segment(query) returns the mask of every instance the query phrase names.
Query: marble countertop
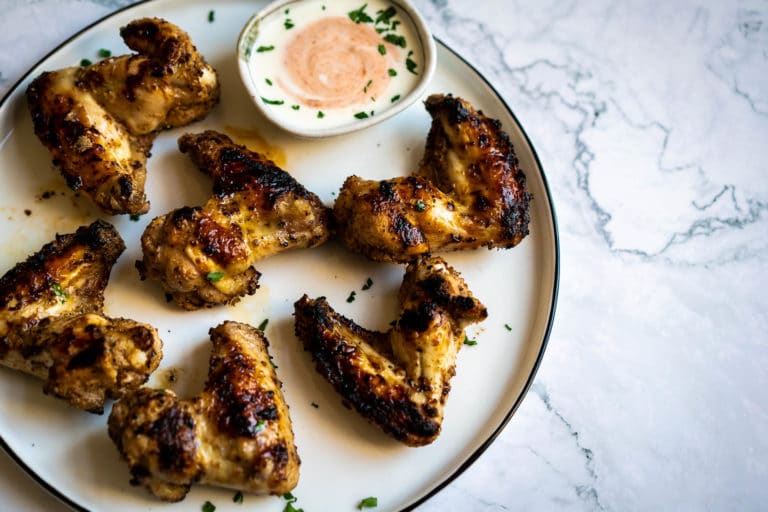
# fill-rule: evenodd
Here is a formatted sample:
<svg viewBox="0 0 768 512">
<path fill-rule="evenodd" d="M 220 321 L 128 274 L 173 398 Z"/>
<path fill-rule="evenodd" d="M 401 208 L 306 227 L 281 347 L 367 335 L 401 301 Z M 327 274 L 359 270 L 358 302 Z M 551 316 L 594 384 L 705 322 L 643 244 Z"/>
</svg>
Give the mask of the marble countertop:
<svg viewBox="0 0 768 512">
<path fill-rule="evenodd" d="M 571 0 L 542 2 L 446 0 L 416 1 L 436 34 L 485 74 L 516 113 L 537 150 L 549 181 L 559 220 L 562 262 L 558 310 L 547 353 L 529 395 L 495 443 L 467 471 L 419 509 L 424 511 L 513 510 L 756 510 L 768 507 L 768 295 L 768 54 L 768 3 L 752 0 L 736 2 Z M 130 1 L 120 0 L 1 0 L 0 5 L 0 97 L 32 66 L 71 34 Z M 62 510 L 60 505 L 0 452 L 0 495 L 7 510 Z"/>
</svg>

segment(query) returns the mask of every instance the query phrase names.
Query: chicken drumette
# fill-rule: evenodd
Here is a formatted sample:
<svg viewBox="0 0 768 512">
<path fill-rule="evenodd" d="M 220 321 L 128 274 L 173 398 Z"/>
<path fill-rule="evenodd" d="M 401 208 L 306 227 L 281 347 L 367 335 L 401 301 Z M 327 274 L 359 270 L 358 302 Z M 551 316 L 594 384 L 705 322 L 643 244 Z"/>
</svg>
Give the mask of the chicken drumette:
<svg viewBox="0 0 768 512">
<path fill-rule="evenodd" d="M 142 278 L 158 279 L 177 304 L 186 309 L 236 302 L 241 296 L 255 293 L 260 275 L 252 266 L 255 261 L 288 249 L 316 247 L 328 239 L 328 211 L 317 196 L 307 190 L 286 172 L 264 157 L 232 142 L 226 135 L 211 131 L 198 134 L 187 134 L 178 139 L 181 152 L 187 153 L 200 169 L 213 178 L 213 197 L 202 207 L 184 207 L 154 219 L 147 227 L 142 237 L 143 259 L 136 264 Z"/>
<path fill-rule="evenodd" d="M 193 483 L 217 485 L 255 493 L 281 495 L 293 489 L 298 482 L 300 461 L 294 443 L 290 417 L 268 351 L 268 343 L 262 331 L 245 324 L 228 321 L 210 330 L 213 346 L 207 383 L 202 393 L 193 399 L 180 401 L 172 391 L 144 388 L 132 392 L 114 405 L 109 420 L 109 435 L 129 465 L 134 485 L 142 485 L 155 496 L 167 501 L 178 501 L 184 498 Z"/>
<path fill-rule="evenodd" d="M 121 318 L 113 319 L 102 315 L 104 289 L 112 267 L 125 247 L 115 228 L 104 221 L 97 221 L 89 226 L 81 227 L 74 234 L 61 235 L 25 261 L 18 264 L 0 279 L 0 364 L 28 373 L 45 380 L 44 391 L 67 401 L 74 406 L 91 412 L 102 413 L 106 398 L 118 398 L 128 389 L 140 387 L 158 365 L 162 354 L 162 345 L 155 329 L 148 325 Z"/>
<path fill-rule="evenodd" d="M 113 57 L 85 67 L 74 67 L 43 73 L 32 82 L 26 92 L 36 134 L 52 154 L 54 164 L 59 168 L 71 189 L 84 191 L 104 211 L 111 214 L 141 214 L 148 211 L 150 205 L 145 196 L 146 161 L 154 138 L 160 130 L 184 125 L 204 117 L 219 100 L 219 86 L 216 73 L 196 50 L 187 33 L 169 22 L 154 17 L 134 21 L 121 29 L 121 35 L 128 47 L 139 53 Z"/>
<path fill-rule="evenodd" d="M 484 247 L 508 248 L 518 244 L 528 232 L 530 194 L 526 189 L 524 172 L 519 168 L 512 144 L 498 121 L 485 116 L 464 100 L 450 95 L 432 95 L 426 101 L 426 107 L 433 119 L 424 155 L 417 172 L 410 176 L 378 181 L 365 180 L 356 176 L 349 177 L 342 187 L 333 209 L 339 238 L 345 246 L 374 260 L 406 262 L 419 254 Z"/>
<path fill-rule="evenodd" d="M 450 380 L 455 373 L 455 360 L 465 338 L 464 327 L 487 318 L 486 308 L 473 296 L 458 273 L 439 257 L 421 256 L 408 265 L 400 292 L 401 316 L 393 328 L 386 333 L 366 330 L 333 310 L 324 298 L 310 299 L 305 295 L 295 303 L 295 333 L 316 361 L 316 368 L 359 413 L 393 437 L 410 446 L 421 446 L 433 442 L 440 432 L 444 407 L 450 388 Z"/>
</svg>

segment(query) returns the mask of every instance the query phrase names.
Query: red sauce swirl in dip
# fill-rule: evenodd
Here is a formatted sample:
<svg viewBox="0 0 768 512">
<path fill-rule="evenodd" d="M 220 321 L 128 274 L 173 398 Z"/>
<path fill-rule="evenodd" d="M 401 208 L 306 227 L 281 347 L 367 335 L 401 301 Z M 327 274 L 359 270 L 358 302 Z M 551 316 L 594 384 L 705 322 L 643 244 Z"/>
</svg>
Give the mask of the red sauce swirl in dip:
<svg viewBox="0 0 768 512">
<path fill-rule="evenodd" d="M 398 47 L 384 41 L 371 25 L 355 23 L 348 18 L 335 16 L 322 18 L 306 26 L 289 41 L 286 48 L 284 64 L 289 82 L 280 81 L 280 86 L 300 103 L 313 108 L 340 108 L 370 102 L 386 91 L 390 78 L 388 71 L 400 58 Z"/>
</svg>

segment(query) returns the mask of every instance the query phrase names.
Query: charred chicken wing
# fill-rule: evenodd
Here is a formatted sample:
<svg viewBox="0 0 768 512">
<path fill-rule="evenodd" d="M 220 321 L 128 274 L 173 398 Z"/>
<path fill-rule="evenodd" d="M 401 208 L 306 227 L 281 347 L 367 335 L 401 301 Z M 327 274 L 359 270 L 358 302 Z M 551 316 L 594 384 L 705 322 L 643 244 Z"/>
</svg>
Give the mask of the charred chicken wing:
<svg viewBox="0 0 768 512">
<path fill-rule="evenodd" d="M 483 246 L 490 248 L 510 248 L 519 243 L 528 232 L 530 194 L 526 189 L 524 172 L 519 168 L 512 144 L 498 121 L 485 116 L 464 100 L 450 95 L 432 95 L 426 101 L 426 107 L 433 119 L 424 155 L 417 172 L 410 176 L 372 182 L 353 175 L 346 180 L 334 205 L 334 214 L 339 238 L 345 246 L 374 260 L 404 262 L 425 253 L 477 248 Z"/>
<path fill-rule="evenodd" d="M 102 413 L 106 398 L 119 398 L 126 390 L 141 386 L 158 365 L 162 354 L 161 342 L 154 327 L 131 320 L 108 318 L 102 314 L 104 289 L 113 265 L 125 247 L 116 230 L 106 222 L 98 221 L 71 234 L 61 235 L 23 262 L 18 264 L 0 279 L 0 364 L 28 373 L 45 380 L 44 392 L 68 401 L 73 406 L 92 412 Z"/>
<path fill-rule="evenodd" d="M 52 154 L 54 164 L 59 168 L 71 189 L 84 191 L 104 211 L 111 214 L 141 214 L 148 211 L 150 205 L 145 196 L 146 161 L 154 138 L 159 130 L 185 125 L 206 116 L 219 99 L 219 86 L 216 73 L 196 50 L 187 34 L 175 25 L 157 18 L 135 20 L 121 29 L 121 35 L 128 47 L 137 53 L 110 58 L 86 67 L 74 67 L 43 73 L 32 82 L 26 92 L 36 134 Z"/>
<path fill-rule="evenodd" d="M 281 495 L 293 489 L 298 482 L 300 461 L 294 444 L 291 422 L 281 389 L 268 353 L 268 343 L 262 332 L 246 324 L 234 322 L 225 322 L 210 331 L 213 346 L 207 384 L 200 395 L 190 400 L 179 400 L 172 391 L 143 388 L 132 392 L 114 405 L 109 420 L 109 435 L 129 465 L 133 485 L 143 485 L 152 494 L 166 501 L 178 501 L 184 498 L 193 483 L 217 485 L 255 493 Z"/>
<path fill-rule="evenodd" d="M 333 310 L 324 298 L 310 299 L 305 295 L 295 303 L 295 332 L 315 361 L 317 369 L 358 412 L 385 432 L 409 446 L 421 446 L 433 442 L 440 433 L 444 407 L 450 388 L 450 380 L 455 373 L 455 360 L 465 338 L 464 327 L 487 318 L 486 308 L 473 296 L 458 273 L 438 257 L 422 256 L 408 265 L 399 296 L 401 315 L 394 327 L 386 333 L 366 330 Z"/>
<path fill-rule="evenodd" d="M 328 212 L 317 196 L 307 190 L 286 172 L 264 157 L 232 142 L 226 135 L 211 131 L 181 136 L 179 143 L 181 151 L 189 154 L 196 165 L 213 179 L 213 197 L 202 207 L 184 207 L 154 219 L 147 227 L 142 237 L 143 260 L 136 263 L 142 278 L 158 279 L 177 304 L 188 310 L 219 304 L 234 303 L 245 294 L 253 294 L 257 288 L 260 275 L 252 266 L 255 261 L 288 249 L 316 247 L 328 239 Z"/>
</svg>

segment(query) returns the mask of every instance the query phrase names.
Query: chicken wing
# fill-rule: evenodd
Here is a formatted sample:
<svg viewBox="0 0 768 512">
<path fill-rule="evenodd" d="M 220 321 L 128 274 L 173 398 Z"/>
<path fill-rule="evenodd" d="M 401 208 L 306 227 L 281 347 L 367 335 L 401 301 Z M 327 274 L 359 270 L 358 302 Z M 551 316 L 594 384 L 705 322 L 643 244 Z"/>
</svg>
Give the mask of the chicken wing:
<svg viewBox="0 0 768 512">
<path fill-rule="evenodd" d="M 409 446 L 421 446 L 433 442 L 440 433 L 444 407 L 450 388 L 450 380 L 455 373 L 455 360 L 465 338 L 464 327 L 487 318 L 486 308 L 473 296 L 458 273 L 439 257 L 421 256 L 408 265 L 399 296 L 401 315 L 394 327 L 385 333 L 366 330 L 333 310 L 324 298 L 310 299 L 305 295 L 295 303 L 295 333 L 315 360 L 317 369 L 358 412 L 385 432 Z"/>
<path fill-rule="evenodd" d="M 294 443 L 290 417 L 268 351 L 268 342 L 262 332 L 246 324 L 228 321 L 210 330 L 213 346 L 207 383 L 202 393 L 191 400 L 179 400 L 172 391 L 144 388 L 132 392 L 114 405 L 108 421 L 110 436 L 129 465 L 133 485 L 142 485 L 152 494 L 166 501 L 178 501 L 184 498 L 193 483 L 217 485 L 255 493 L 281 495 L 293 489 L 298 482 L 300 461 Z"/>
<path fill-rule="evenodd" d="M 81 227 L 73 234 L 57 235 L 56 239 L 6 273 L 0 280 L 0 364 L 45 379 L 44 392 L 68 401 L 71 405 L 91 412 L 102 413 L 106 398 L 118 398 L 128 389 L 140 387 L 158 365 L 162 354 L 161 342 L 154 327 L 131 320 L 109 318 L 102 315 L 104 290 L 113 264 L 126 247 L 114 227 L 104 221 L 97 221 L 88 226 Z"/>
<path fill-rule="evenodd" d="M 135 20 L 121 29 L 121 35 L 128 47 L 139 53 L 110 58 L 85 67 L 74 67 L 43 73 L 32 82 L 27 90 L 27 98 L 36 134 L 52 154 L 54 163 L 60 170 L 70 188 L 84 192 L 102 209 L 109 214 L 140 214 L 148 212 L 149 206 L 144 189 L 146 174 L 146 162 L 154 138 L 159 130 L 185 125 L 206 116 L 219 99 L 219 86 L 216 73 L 196 50 L 187 33 L 169 22 L 156 18 Z"/>
<path fill-rule="evenodd" d="M 187 134 L 178 139 L 181 152 L 187 153 L 201 170 L 213 178 L 213 197 L 202 207 L 184 207 L 154 219 L 147 227 L 142 237 L 143 259 L 136 264 L 142 278 L 158 279 L 177 304 L 188 310 L 219 304 L 232 304 L 244 295 L 255 293 L 260 275 L 252 266 L 255 261 L 289 249 L 315 247 L 325 242 L 329 235 L 327 209 L 316 195 L 307 190 L 286 172 L 264 157 L 232 142 L 226 135 L 211 131 L 198 134 Z"/>
<path fill-rule="evenodd" d="M 509 248 L 518 244 L 528 233 L 530 194 L 526 189 L 524 173 L 520 168 L 508 135 L 501 128 L 501 124 L 477 111 L 465 100 L 448 95 L 432 95 L 426 101 L 426 107 L 433 119 L 424 155 L 417 172 L 411 176 L 373 182 L 353 175 L 345 181 L 334 206 L 337 233 L 344 246 L 373 260 L 406 262 L 420 254 L 475 248 Z"/>
</svg>

